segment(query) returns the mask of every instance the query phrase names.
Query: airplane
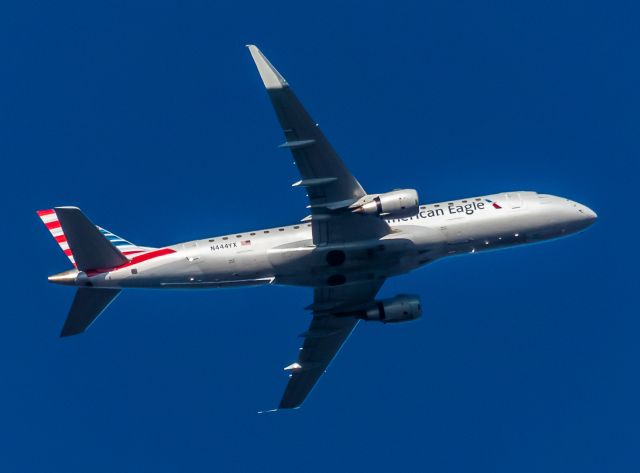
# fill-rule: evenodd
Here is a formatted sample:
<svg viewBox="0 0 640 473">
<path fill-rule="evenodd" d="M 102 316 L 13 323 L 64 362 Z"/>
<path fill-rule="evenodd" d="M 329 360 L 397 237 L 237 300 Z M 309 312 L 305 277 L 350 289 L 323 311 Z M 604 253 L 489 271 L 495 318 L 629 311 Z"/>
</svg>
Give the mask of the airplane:
<svg viewBox="0 0 640 473">
<path fill-rule="evenodd" d="M 48 277 L 51 283 L 78 287 L 61 334 L 63 338 L 84 332 L 122 291 L 129 288 L 198 289 L 269 285 L 289 285 L 313 288 L 313 300 L 307 308 L 312 316 L 308 330 L 301 334 L 303 341 L 296 360 L 284 368 L 290 376 L 277 410 L 299 408 L 360 320 L 387 323 L 400 323 L 418 319 L 423 312 L 419 296 L 406 294 L 379 300 L 376 295 L 387 278 L 403 274 L 443 258 L 545 241 L 583 231 L 597 219 L 596 213 L 584 205 L 562 197 L 528 191 L 504 192 L 420 205 L 417 190 L 398 189 L 380 193 L 367 193 L 351 173 L 313 119 L 309 115 L 284 78 L 255 45 L 247 45 L 275 111 L 286 139 L 279 147 L 290 150 L 301 178 L 291 185 L 307 190 L 309 215 L 295 224 L 207 238 L 156 248 L 136 245 L 93 223 L 76 207 L 63 206 L 36 212 L 75 268 Z"/>
</svg>

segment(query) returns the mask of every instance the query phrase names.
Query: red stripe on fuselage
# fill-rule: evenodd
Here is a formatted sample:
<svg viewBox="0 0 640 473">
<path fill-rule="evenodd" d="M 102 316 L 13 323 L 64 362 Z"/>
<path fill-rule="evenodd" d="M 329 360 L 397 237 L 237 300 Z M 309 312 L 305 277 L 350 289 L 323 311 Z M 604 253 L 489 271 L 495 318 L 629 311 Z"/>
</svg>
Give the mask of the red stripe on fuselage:
<svg viewBox="0 0 640 473">
<path fill-rule="evenodd" d="M 130 262 L 118 267 L 117 269 L 135 264 L 151 259 L 169 254 L 175 253 L 175 250 L 167 248 L 160 249 L 145 253 L 141 255 L 132 258 Z"/>
<path fill-rule="evenodd" d="M 175 253 L 175 250 L 168 248 L 162 248 L 133 257 L 130 261 L 119 266 L 112 268 L 102 268 L 91 270 L 86 271 L 86 274 L 90 277 L 102 273 L 115 271 L 124 268 L 152 259 L 169 254 Z"/>
</svg>

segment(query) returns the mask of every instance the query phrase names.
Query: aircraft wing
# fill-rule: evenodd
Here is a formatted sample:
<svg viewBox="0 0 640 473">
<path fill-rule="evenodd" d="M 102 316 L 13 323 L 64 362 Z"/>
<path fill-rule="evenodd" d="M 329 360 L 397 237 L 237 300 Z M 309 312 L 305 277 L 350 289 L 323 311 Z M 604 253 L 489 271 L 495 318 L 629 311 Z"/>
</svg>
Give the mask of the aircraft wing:
<svg viewBox="0 0 640 473">
<path fill-rule="evenodd" d="M 306 187 L 312 218 L 313 239 L 316 245 L 345 242 L 365 238 L 371 238 L 383 236 L 389 232 L 389 227 L 383 220 L 375 216 L 352 215 L 347 207 L 366 195 L 363 188 L 347 168 L 315 122 L 302 105 L 287 82 L 255 45 L 247 45 L 270 98 L 285 136 L 285 142 L 280 146 L 290 150 L 302 178 L 293 185 Z"/>
<path fill-rule="evenodd" d="M 313 318 L 308 330 L 301 335 L 304 339 L 297 361 L 286 367 L 286 371 L 290 372 L 290 378 L 278 409 L 298 408 L 303 402 L 357 324 L 358 320 L 354 317 L 338 317 L 331 313 L 345 306 L 362 304 L 373 300 L 385 280 L 381 279 L 333 287 L 314 288 L 314 302 L 310 307 L 313 311 Z"/>
</svg>

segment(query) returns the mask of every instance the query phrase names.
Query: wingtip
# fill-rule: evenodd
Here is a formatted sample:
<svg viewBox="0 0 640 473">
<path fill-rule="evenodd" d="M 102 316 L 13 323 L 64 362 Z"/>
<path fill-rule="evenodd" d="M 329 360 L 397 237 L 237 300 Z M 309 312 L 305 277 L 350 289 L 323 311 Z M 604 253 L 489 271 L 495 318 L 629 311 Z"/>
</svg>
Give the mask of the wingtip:
<svg viewBox="0 0 640 473">
<path fill-rule="evenodd" d="M 73 331 L 68 329 L 64 329 L 63 327 L 63 329 L 60 333 L 59 338 L 66 338 L 83 333 L 81 332 Z"/>
<path fill-rule="evenodd" d="M 291 411 L 300 409 L 302 404 L 302 403 L 295 404 L 291 404 L 281 403 L 278 408 L 279 412 L 281 410 L 287 410 Z"/>
<path fill-rule="evenodd" d="M 255 45 L 251 44 L 246 45 L 257 68 L 264 85 L 268 89 L 281 89 L 289 86 L 284 78 Z"/>
<path fill-rule="evenodd" d="M 300 409 L 301 405 L 301 403 L 297 404 L 289 404 L 283 403 L 281 402 L 277 408 L 270 409 L 257 411 L 257 414 L 269 414 L 278 412 L 296 410 Z"/>
</svg>

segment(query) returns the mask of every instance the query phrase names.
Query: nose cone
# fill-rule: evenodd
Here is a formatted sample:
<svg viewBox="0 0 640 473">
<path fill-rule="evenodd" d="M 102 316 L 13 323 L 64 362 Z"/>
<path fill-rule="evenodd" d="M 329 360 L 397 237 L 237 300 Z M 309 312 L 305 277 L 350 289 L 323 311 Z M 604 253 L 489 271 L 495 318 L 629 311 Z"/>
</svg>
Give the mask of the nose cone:
<svg viewBox="0 0 640 473">
<path fill-rule="evenodd" d="M 562 197 L 548 195 L 544 195 L 539 198 L 542 198 L 541 205 L 544 210 L 550 226 L 556 228 L 559 232 L 559 236 L 563 236 L 583 231 L 593 224 L 597 218 L 597 214 L 593 210 L 586 206 L 575 201 Z"/>
<path fill-rule="evenodd" d="M 588 207 L 581 204 L 577 205 L 578 210 L 581 214 L 582 219 L 587 225 L 591 225 L 597 219 L 597 215 L 593 210 Z"/>
<path fill-rule="evenodd" d="M 571 202 L 570 205 L 574 208 L 570 210 L 572 210 L 573 216 L 569 218 L 572 223 L 569 225 L 574 228 L 573 231 L 582 231 L 589 227 L 595 222 L 597 218 L 597 214 L 593 210 L 586 206 L 577 202 Z"/>
</svg>

